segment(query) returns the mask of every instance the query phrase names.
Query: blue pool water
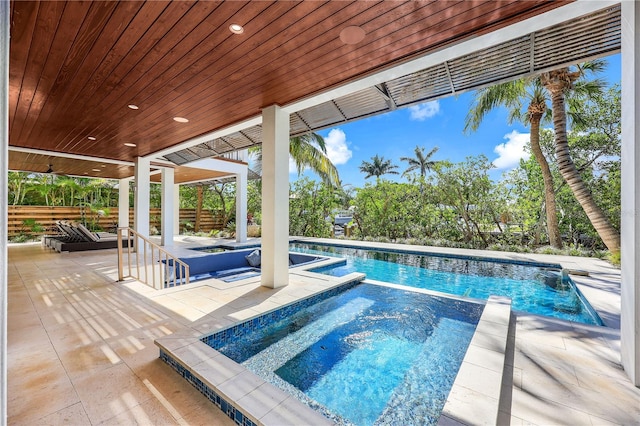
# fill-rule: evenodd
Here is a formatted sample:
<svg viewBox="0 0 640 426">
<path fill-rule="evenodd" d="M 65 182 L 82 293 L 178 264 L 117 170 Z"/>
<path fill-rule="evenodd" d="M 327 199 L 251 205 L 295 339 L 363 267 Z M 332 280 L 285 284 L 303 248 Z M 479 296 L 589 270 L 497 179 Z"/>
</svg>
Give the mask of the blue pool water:
<svg viewBox="0 0 640 426">
<path fill-rule="evenodd" d="M 567 278 L 563 279 L 560 270 L 556 268 L 484 261 L 462 258 L 455 258 L 332 246 L 295 243 L 290 247 L 293 251 L 345 258 L 347 262 L 345 266 L 316 269 L 315 272 L 338 276 L 357 271 L 365 274 L 370 279 L 399 284 L 473 298 L 486 299 L 491 295 L 506 296 L 512 298 L 512 309 L 587 324 L 602 325 L 602 321 L 579 293 L 573 283 Z"/>
<path fill-rule="evenodd" d="M 371 284 L 360 284 L 267 326 L 254 329 L 240 338 L 230 340 L 215 348 L 273 384 L 292 394 L 339 424 L 369 425 L 374 424 L 436 424 L 484 307 L 480 304 L 448 299 Z"/>
</svg>

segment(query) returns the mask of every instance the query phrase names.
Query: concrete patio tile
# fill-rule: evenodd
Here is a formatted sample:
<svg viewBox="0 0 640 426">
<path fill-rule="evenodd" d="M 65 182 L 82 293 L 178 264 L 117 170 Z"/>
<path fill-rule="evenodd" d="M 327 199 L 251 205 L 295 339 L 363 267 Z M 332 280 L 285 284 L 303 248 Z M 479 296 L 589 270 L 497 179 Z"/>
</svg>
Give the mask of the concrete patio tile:
<svg viewBox="0 0 640 426">
<path fill-rule="evenodd" d="M 176 419 L 176 424 L 227 425 L 235 424 L 211 402 L 194 387 L 180 376 L 168 365 L 156 357 L 147 363 L 139 365 L 134 371 L 136 375 L 153 395 L 156 400 L 162 403 L 163 407 Z"/>
<path fill-rule="evenodd" d="M 595 341 L 587 341 L 565 338 L 565 347 L 573 353 L 577 355 L 581 355 L 583 354 L 590 357 L 595 355 L 599 359 L 607 360 L 612 363 L 620 363 L 620 355 L 608 346 L 605 342 L 600 339 L 596 339 Z"/>
<path fill-rule="evenodd" d="M 185 364 L 194 366 L 210 359 L 219 357 L 222 355 L 205 344 L 196 340 L 195 340 L 190 344 L 173 351 L 172 352 L 172 356 L 180 360 Z"/>
<path fill-rule="evenodd" d="M 517 346 L 518 350 L 515 356 L 515 365 L 520 366 L 520 362 L 527 359 L 536 359 L 536 363 L 541 363 L 550 362 L 559 367 L 566 366 L 572 368 L 577 365 L 581 368 L 596 369 L 620 369 L 620 364 L 609 360 L 597 359 L 594 354 L 573 352 L 550 346 L 537 345 L 518 341 Z"/>
<path fill-rule="evenodd" d="M 85 345 L 102 341 L 100 336 L 86 320 L 80 320 L 59 326 L 48 332 L 51 341 L 57 350 L 64 350 L 73 349 Z"/>
<path fill-rule="evenodd" d="M 248 413 L 256 419 L 259 419 L 263 417 L 270 411 L 279 405 L 290 396 L 290 395 L 275 387 L 267 383 L 266 383 L 258 387 L 248 394 L 238 400 L 238 401 Z"/>
<path fill-rule="evenodd" d="M 476 331 L 484 334 L 488 334 L 492 335 L 497 336 L 501 339 L 505 340 L 508 335 L 509 329 L 509 324 L 508 320 L 498 323 L 490 321 L 485 321 L 482 317 L 476 328 Z"/>
<path fill-rule="evenodd" d="M 150 337 L 144 337 L 129 335 L 110 340 L 108 343 L 111 348 L 120 358 L 127 365 L 134 371 L 141 366 L 143 366 L 158 358 L 158 348 L 154 343 L 154 338 Z"/>
<path fill-rule="evenodd" d="M 481 347 L 480 346 L 470 345 L 465 356 L 464 361 L 487 369 L 502 374 L 504 367 L 504 353 L 502 353 Z"/>
<path fill-rule="evenodd" d="M 584 368 L 577 364 L 574 368 L 579 382 L 579 386 L 595 390 L 603 389 L 605 382 L 607 387 L 614 386 L 619 386 L 626 387 L 630 385 L 628 378 L 622 367 L 616 369 L 608 368 L 603 368 L 596 370 L 588 368 Z"/>
<path fill-rule="evenodd" d="M 455 387 L 450 393 L 445 404 L 442 415 L 467 425 L 492 425 L 496 424 L 498 412 L 498 400 L 490 397 L 484 393 L 476 391 L 463 387 Z"/>
<path fill-rule="evenodd" d="M 523 369 L 514 367 L 513 370 L 513 375 L 512 380 L 513 386 L 521 389 L 522 387 L 522 381 Z"/>
<path fill-rule="evenodd" d="M 238 297 L 225 304 L 234 309 L 240 310 L 247 308 L 252 308 L 260 302 L 251 297 Z"/>
<path fill-rule="evenodd" d="M 121 363 L 74 381 L 76 390 L 92 424 L 99 424 L 148 401 L 153 395 L 150 391 L 125 363 Z"/>
<path fill-rule="evenodd" d="M 576 410 L 549 399 L 543 398 L 539 395 L 526 390 L 520 390 L 514 388 L 512 402 L 512 413 L 515 413 L 526 422 L 538 425 L 591 425 L 591 420 L 589 415 L 582 411 Z M 543 395 L 545 390 L 541 389 Z"/>
<path fill-rule="evenodd" d="M 591 425 L 596 426 L 617 426 L 621 423 L 617 423 L 606 420 L 599 417 L 594 416 L 590 415 L 592 416 L 589 416 L 591 420 Z"/>
<path fill-rule="evenodd" d="M 79 397 L 75 390 L 74 386 L 57 359 L 44 359 L 40 358 L 35 365 L 32 358 L 26 369 L 18 368 L 10 361 L 8 376 L 8 397 L 7 401 L 8 407 L 8 424 L 23 425 L 32 424 L 40 418 L 63 409 L 79 402 Z"/>
<path fill-rule="evenodd" d="M 37 420 L 30 424 L 36 426 L 61 426 L 66 425 L 70 426 L 79 425 L 87 425 L 91 423 L 81 403 L 79 402 L 52 413 Z"/>
<path fill-rule="evenodd" d="M 498 423 L 499 425 L 520 426 L 526 426 L 533 425 L 533 423 L 527 422 L 526 422 L 522 419 L 515 416 L 511 416 L 508 422 L 506 419 L 503 423 Z"/>
<path fill-rule="evenodd" d="M 502 379 L 502 372 L 492 371 L 482 367 L 464 361 L 461 366 L 455 381 L 455 385 L 459 385 L 474 391 L 485 395 L 495 400 L 500 399 L 500 387 Z M 452 393 L 457 388 L 453 388 Z"/>
<path fill-rule="evenodd" d="M 37 313 L 41 321 L 44 326 L 49 332 L 55 330 L 57 327 L 75 322 L 84 318 L 71 304 L 67 304 L 59 309 Z"/>
<path fill-rule="evenodd" d="M 186 412 L 184 416 L 177 421 L 176 424 L 183 425 L 198 425 L 207 426 L 211 425 L 220 426 L 236 426 L 236 423 L 212 403 L 194 389 L 194 391 L 198 393 L 198 395 L 189 395 L 194 400 L 198 399 L 201 401 L 198 405 L 194 406 L 194 409 Z"/>
<path fill-rule="evenodd" d="M 182 323 L 169 318 L 165 315 L 160 315 L 141 306 L 139 307 L 145 311 L 132 312 L 129 310 L 122 310 L 118 309 L 102 315 L 96 319 L 101 324 L 109 323 L 109 328 L 114 329 L 115 333 L 110 333 L 113 337 L 138 331 L 144 329 L 148 329 L 162 325 L 170 328 L 175 331 L 184 327 Z M 167 334 L 172 333 L 169 330 Z"/>
<path fill-rule="evenodd" d="M 246 308 L 229 314 L 225 317 L 233 320 L 237 322 L 242 322 L 253 318 L 261 314 L 260 312 L 255 310 L 251 308 Z"/>
<path fill-rule="evenodd" d="M 243 366 L 239 365 L 222 355 L 219 355 L 212 358 L 207 359 L 200 363 L 192 366 L 193 370 L 196 375 L 204 379 L 213 385 L 217 386 L 247 370 Z"/>
<path fill-rule="evenodd" d="M 197 331 L 203 335 L 208 335 L 220 330 L 224 329 L 234 324 L 236 321 L 229 318 L 224 317 L 220 318 L 217 317 L 217 312 L 212 313 L 201 320 L 195 323 L 191 327 L 192 329 Z"/>
<path fill-rule="evenodd" d="M 75 380 L 94 375 L 97 372 L 108 369 L 123 362 L 116 352 L 104 341 L 97 342 L 73 348 L 57 349 L 58 355 L 69 376 Z"/>
<path fill-rule="evenodd" d="M 556 347 L 560 349 L 566 349 L 565 339 L 563 335 L 559 335 L 551 331 L 529 331 L 523 330 L 518 333 L 516 337 L 517 340 L 522 341 L 529 343 L 535 343 L 537 342 L 547 346 L 552 346 Z"/>
<path fill-rule="evenodd" d="M 535 383 L 538 384 L 551 386 L 555 384 L 578 386 L 578 379 L 573 370 L 566 366 L 561 368 L 548 364 L 535 364 L 537 365 L 527 369 L 522 372 L 522 387 L 527 388 Z"/>
<path fill-rule="evenodd" d="M 640 405 L 634 403 L 640 395 L 639 391 L 635 388 L 622 389 L 613 387 L 602 391 L 596 391 L 567 383 L 562 383 L 559 387 L 553 377 L 549 377 L 546 382 L 527 381 L 524 377 L 522 391 L 543 401 L 551 401 L 568 409 L 582 412 L 587 414 L 609 419 L 620 424 L 632 424 L 640 418 Z M 614 391 L 609 395 L 606 390 Z"/>
<path fill-rule="evenodd" d="M 152 300 L 157 303 L 167 311 L 170 311 L 172 315 L 176 315 L 190 322 L 196 321 L 205 316 L 207 314 L 183 302 L 172 298 L 171 296 L 165 295 L 159 296 Z"/>
<path fill-rule="evenodd" d="M 219 391 L 227 397 L 227 400 L 233 401 L 237 401 L 242 398 L 251 393 L 261 386 L 266 383 L 265 381 L 250 371 L 246 370 L 217 386 Z"/>
<path fill-rule="evenodd" d="M 150 399 L 127 410 L 119 413 L 113 417 L 98 424 L 103 426 L 112 425 L 164 425 L 177 423 L 177 419 L 172 414 L 163 404 L 164 401 L 160 401 L 155 398 Z"/>
<path fill-rule="evenodd" d="M 16 294 L 14 294 L 18 292 L 13 292 L 9 294 L 8 303 L 7 313 L 13 316 L 23 315 L 32 315 L 37 314 L 37 312 L 31 301 L 31 297 L 23 292 Z"/>
<path fill-rule="evenodd" d="M 46 332 L 41 325 L 31 325 L 20 328 L 17 324 L 8 326 L 7 337 L 8 346 L 7 351 L 8 355 L 15 354 L 23 354 L 41 350 L 43 343 L 49 345 L 49 338 Z M 12 324 L 11 320 L 8 324 Z"/>
<path fill-rule="evenodd" d="M 483 348 L 498 352 L 504 353 L 506 346 L 506 335 L 503 337 L 493 334 L 489 334 L 481 332 L 476 329 L 476 331 L 473 336 L 470 344 Z"/>
<path fill-rule="evenodd" d="M 293 426 L 302 425 L 327 426 L 334 424 L 326 418 L 315 411 L 299 402 L 298 400 L 291 396 L 279 405 L 267 413 L 266 415 L 259 419 L 262 424 L 266 426 Z M 289 407 L 291 403 L 297 408 L 292 410 Z"/>
</svg>

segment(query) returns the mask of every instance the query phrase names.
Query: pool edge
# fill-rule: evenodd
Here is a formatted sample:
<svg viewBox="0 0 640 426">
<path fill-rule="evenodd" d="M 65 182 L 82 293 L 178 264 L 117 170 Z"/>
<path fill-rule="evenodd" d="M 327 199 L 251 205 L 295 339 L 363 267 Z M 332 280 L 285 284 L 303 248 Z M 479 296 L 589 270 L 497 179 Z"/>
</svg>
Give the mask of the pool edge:
<svg viewBox="0 0 640 426">
<path fill-rule="evenodd" d="M 499 296 L 490 296 L 486 304 L 446 402 L 438 422 L 439 426 L 478 424 L 498 424 L 498 420 L 503 382 L 504 369 L 506 361 L 507 342 L 512 312 L 511 307 L 511 299 Z"/>
</svg>

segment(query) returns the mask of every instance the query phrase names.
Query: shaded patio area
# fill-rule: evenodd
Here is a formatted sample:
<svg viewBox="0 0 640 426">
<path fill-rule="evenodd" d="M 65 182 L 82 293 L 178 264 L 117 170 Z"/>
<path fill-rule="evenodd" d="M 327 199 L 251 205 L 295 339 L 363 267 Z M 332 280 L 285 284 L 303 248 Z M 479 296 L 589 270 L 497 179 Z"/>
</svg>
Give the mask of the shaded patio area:
<svg viewBox="0 0 640 426">
<path fill-rule="evenodd" d="M 307 295 L 314 283 L 303 273 L 290 273 L 290 286 L 277 289 L 261 288 L 259 280 L 232 287 L 212 281 L 179 289 L 153 290 L 137 282 L 117 283 L 116 250 L 59 254 L 34 244 L 9 246 L 8 288 L 9 296 L 8 350 L 8 424 L 211 424 L 230 425 L 234 423 L 170 367 L 159 360 L 155 339 L 173 334 L 208 315 L 214 315 L 231 323 L 250 316 L 257 306 L 277 306 Z M 620 366 L 619 329 L 587 326 L 518 313 L 513 316 L 504 371 L 496 372 L 504 384 L 500 402 L 500 424 L 635 424 L 640 417 L 640 389 L 633 386 Z M 619 312 L 619 276 L 603 262 L 590 259 L 581 264 L 597 271 L 580 288 L 592 287 L 590 298 L 604 293 L 600 306 L 606 306 L 617 298 Z M 481 390 L 497 385 L 486 377 L 470 375 L 464 383 L 470 398 Z"/>
</svg>

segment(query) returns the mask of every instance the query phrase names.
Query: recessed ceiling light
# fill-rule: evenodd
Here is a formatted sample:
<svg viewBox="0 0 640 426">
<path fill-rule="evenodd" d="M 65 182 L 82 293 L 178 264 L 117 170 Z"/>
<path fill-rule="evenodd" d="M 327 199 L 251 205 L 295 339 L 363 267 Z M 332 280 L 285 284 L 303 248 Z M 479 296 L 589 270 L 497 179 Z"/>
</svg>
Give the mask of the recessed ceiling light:
<svg viewBox="0 0 640 426">
<path fill-rule="evenodd" d="M 353 45 L 351 44 L 356 44 L 363 40 L 366 34 L 364 30 L 360 27 L 356 26 L 348 26 L 343 29 L 340 33 L 340 39 L 343 43 Z"/>
<path fill-rule="evenodd" d="M 129 104 L 128 107 L 129 108 L 133 110 L 137 110 L 140 108 L 137 105 L 133 104 Z"/>
<path fill-rule="evenodd" d="M 136 147 L 137 145 L 133 143 L 124 143 L 125 146 L 132 147 Z"/>
<path fill-rule="evenodd" d="M 186 118 L 182 117 L 173 117 L 173 120 L 180 123 L 186 123 L 190 121 Z"/>
<path fill-rule="evenodd" d="M 101 165 L 102 168 L 106 168 L 106 165 L 104 164 Z"/>
<path fill-rule="evenodd" d="M 102 169 L 98 169 L 94 168 L 94 169 L 91 170 L 95 172 L 100 172 L 101 170 Z"/>
<path fill-rule="evenodd" d="M 232 33 L 237 34 L 242 34 L 244 31 L 244 27 L 238 24 L 231 24 L 229 27 L 229 29 Z"/>
<path fill-rule="evenodd" d="M 96 137 L 90 136 L 86 137 L 90 140 L 95 141 L 96 139 Z"/>
</svg>

